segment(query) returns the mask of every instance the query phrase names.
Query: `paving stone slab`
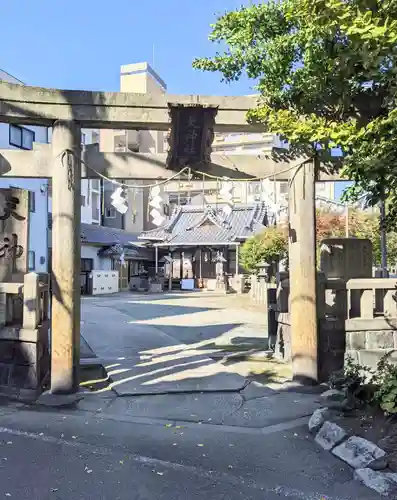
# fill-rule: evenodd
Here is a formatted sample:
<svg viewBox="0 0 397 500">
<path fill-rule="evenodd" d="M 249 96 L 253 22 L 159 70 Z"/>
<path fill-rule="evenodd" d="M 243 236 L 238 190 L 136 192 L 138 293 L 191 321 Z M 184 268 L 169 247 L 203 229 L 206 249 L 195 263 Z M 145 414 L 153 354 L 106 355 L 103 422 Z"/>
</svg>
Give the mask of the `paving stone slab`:
<svg viewBox="0 0 397 500">
<path fill-rule="evenodd" d="M 248 401 L 237 411 L 231 415 L 227 416 L 224 421 L 225 425 L 251 427 L 261 428 L 281 422 L 285 422 L 304 417 L 309 417 L 318 406 L 315 395 L 299 394 L 286 392 L 274 391 L 266 396 Z"/>
<path fill-rule="evenodd" d="M 107 407 L 103 407 L 103 413 L 120 416 L 125 415 L 129 417 L 141 417 L 165 419 L 180 421 L 200 422 L 218 425 L 223 423 L 227 416 L 235 412 L 243 404 L 243 398 L 238 394 L 229 393 L 223 394 L 213 394 L 206 393 L 202 394 L 173 394 L 118 398 L 111 402 Z"/>
<path fill-rule="evenodd" d="M 273 390 L 266 386 L 262 384 L 255 381 L 251 381 L 241 392 L 241 394 L 245 401 L 248 401 L 264 397 L 270 395 L 274 394 L 274 390 Z"/>
<path fill-rule="evenodd" d="M 346 431 L 335 423 L 329 421 L 325 421 L 316 436 L 315 441 L 326 450 L 330 450 L 344 440 L 347 436 Z"/>
<path fill-rule="evenodd" d="M 237 392 L 244 388 L 247 383 L 245 378 L 233 372 L 231 368 L 226 366 L 220 362 L 194 352 L 178 357 L 174 355 L 149 356 L 149 359 L 133 358 L 122 360 L 112 365 L 108 372 L 112 389 L 120 396 L 128 396 L 196 392 L 211 392 L 222 391 Z"/>
<path fill-rule="evenodd" d="M 362 483 L 369 488 L 386 497 L 392 498 L 396 498 L 397 494 L 397 473 L 386 473 L 373 470 L 369 468 L 363 468 L 361 469 L 356 469 L 354 473 L 354 478 Z"/>
<path fill-rule="evenodd" d="M 355 469 L 362 469 L 367 467 L 376 460 L 382 458 L 386 455 L 386 452 L 373 443 L 361 437 L 353 436 L 332 450 L 332 453 Z"/>
</svg>

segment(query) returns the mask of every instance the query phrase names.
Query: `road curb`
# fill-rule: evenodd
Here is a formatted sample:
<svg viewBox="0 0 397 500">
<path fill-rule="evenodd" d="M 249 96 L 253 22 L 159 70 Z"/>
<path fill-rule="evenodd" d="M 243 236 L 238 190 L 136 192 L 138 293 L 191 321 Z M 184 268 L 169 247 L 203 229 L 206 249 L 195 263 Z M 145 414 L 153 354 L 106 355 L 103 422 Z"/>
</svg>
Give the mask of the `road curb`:
<svg viewBox="0 0 397 500">
<path fill-rule="evenodd" d="M 386 453 L 374 443 L 361 437 L 349 434 L 344 428 L 330 420 L 335 413 L 332 409 L 324 407 L 314 411 L 309 421 L 308 425 L 309 431 L 315 436 L 314 441 L 331 454 L 351 467 L 354 471 L 353 478 L 383 496 L 391 498 L 396 498 L 397 492 L 397 473 L 393 473 L 388 467 L 387 458 Z"/>
</svg>

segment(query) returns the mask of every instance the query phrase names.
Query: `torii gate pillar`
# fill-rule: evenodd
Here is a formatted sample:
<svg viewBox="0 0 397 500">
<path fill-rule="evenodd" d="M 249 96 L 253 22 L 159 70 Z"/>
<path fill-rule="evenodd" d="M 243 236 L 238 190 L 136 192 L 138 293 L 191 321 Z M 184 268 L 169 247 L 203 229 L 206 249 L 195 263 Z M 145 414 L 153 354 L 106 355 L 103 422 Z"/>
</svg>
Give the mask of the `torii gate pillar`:
<svg viewBox="0 0 397 500">
<path fill-rule="evenodd" d="M 314 384 L 318 382 L 318 336 L 317 311 L 316 260 L 316 225 L 315 202 L 315 164 L 313 160 L 309 160 L 298 166 L 291 174 L 289 193 L 289 253 L 290 289 L 291 347 L 293 377 L 299 382 L 306 384 Z"/>
<path fill-rule="evenodd" d="M 81 129 L 79 123 L 72 121 L 56 121 L 53 126 L 52 143 L 52 160 L 53 164 L 52 179 L 53 199 L 52 212 L 52 293 L 51 328 L 51 392 L 55 394 L 66 394 L 76 392 L 79 384 L 80 329 L 80 235 L 81 199 Z"/>
</svg>

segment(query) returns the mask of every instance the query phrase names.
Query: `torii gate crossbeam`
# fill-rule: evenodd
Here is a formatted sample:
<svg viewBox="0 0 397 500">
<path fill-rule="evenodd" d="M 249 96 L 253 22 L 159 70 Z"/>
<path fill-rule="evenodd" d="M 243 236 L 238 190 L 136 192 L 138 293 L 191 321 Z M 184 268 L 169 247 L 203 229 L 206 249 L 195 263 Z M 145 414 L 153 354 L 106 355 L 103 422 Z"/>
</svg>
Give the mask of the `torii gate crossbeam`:
<svg viewBox="0 0 397 500">
<path fill-rule="evenodd" d="M 156 179 L 169 177 L 171 172 L 165 168 L 165 156 L 134 154 L 106 154 L 87 148 L 81 157 L 81 128 L 113 128 L 163 130 L 169 129 L 168 104 L 173 102 L 219 106 L 215 130 L 232 131 L 248 131 L 254 128 L 246 123 L 246 111 L 255 105 L 255 98 L 251 97 L 152 96 L 148 95 L 55 90 L 0 83 L 0 122 L 53 126 L 52 146 L 40 146 L 31 151 L 0 151 L 0 175 L 15 177 L 51 177 L 53 185 L 53 242 L 52 279 L 53 289 L 52 314 L 51 391 L 55 393 L 73 393 L 78 387 L 79 346 L 80 334 L 80 297 L 79 274 L 80 244 L 80 197 L 81 177 L 97 178 L 97 174 L 86 167 L 92 165 L 95 170 L 109 178 L 138 179 Z M 287 159 L 236 155 L 231 156 L 213 155 L 211 165 L 206 165 L 206 173 L 233 178 L 269 176 L 278 180 L 290 180 L 290 258 L 293 370 L 296 378 L 312 381 L 317 381 L 317 331 L 315 253 L 315 198 L 314 194 L 315 170 L 313 162 L 303 158 L 291 162 Z M 326 176 L 323 180 L 335 180 Z"/>
</svg>

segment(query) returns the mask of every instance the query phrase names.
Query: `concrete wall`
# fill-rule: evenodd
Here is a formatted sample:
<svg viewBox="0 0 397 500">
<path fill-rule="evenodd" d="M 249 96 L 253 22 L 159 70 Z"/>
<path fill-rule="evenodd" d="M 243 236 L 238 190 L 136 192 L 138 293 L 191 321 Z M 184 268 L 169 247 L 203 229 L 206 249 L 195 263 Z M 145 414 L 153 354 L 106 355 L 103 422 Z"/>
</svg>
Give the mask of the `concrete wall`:
<svg viewBox="0 0 397 500">
<path fill-rule="evenodd" d="M 100 248 L 99 246 L 94 246 L 82 244 L 81 249 L 81 258 L 93 259 L 93 266 L 94 270 L 112 270 L 112 261 L 110 257 L 99 257 L 97 253 Z"/>
</svg>

